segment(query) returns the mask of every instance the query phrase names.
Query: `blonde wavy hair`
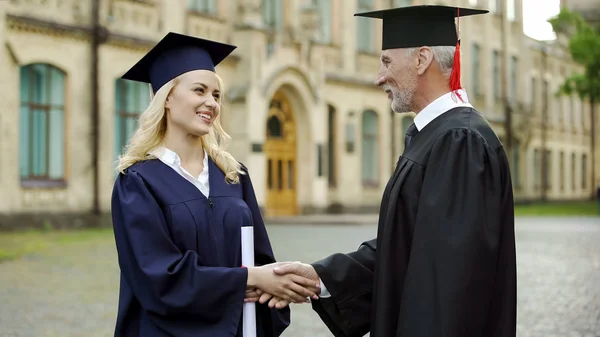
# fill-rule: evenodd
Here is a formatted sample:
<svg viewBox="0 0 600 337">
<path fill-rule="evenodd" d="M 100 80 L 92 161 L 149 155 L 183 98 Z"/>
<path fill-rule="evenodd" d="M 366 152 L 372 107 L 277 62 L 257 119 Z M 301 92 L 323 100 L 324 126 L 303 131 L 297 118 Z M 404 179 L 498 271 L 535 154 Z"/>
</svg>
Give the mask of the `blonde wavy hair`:
<svg viewBox="0 0 600 337">
<path fill-rule="evenodd" d="M 155 148 L 161 145 L 166 133 L 167 123 L 165 109 L 165 103 L 167 98 L 172 90 L 178 83 L 178 78 L 175 78 L 161 87 L 152 98 L 148 108 L 140 115 L 138 126 L 125 148 L 124 152 L 118 157 L 116 168 L 117 172 L 124 174 L 126 169 L 135 164 L 141 161 L 156 158 L 148 153 Z M 239 162 L 229 153 L 226 150 L 228 142 L 231 138 L 223 129 L 220 121 L 221 117 L 221 112 L 212 123 L 209 133 L 201 137 L 201 143 L 203 148 L 221 170 L 225 173 L 226 181 L 230 183 L 239 183 L 240 179 L 239 175 L 244 173 Z M 222 79 L 217 75 L 218 83 L 221 94 L 218 103 L 222 106 L 223 95 L 224 87 Z"/>
</svg>

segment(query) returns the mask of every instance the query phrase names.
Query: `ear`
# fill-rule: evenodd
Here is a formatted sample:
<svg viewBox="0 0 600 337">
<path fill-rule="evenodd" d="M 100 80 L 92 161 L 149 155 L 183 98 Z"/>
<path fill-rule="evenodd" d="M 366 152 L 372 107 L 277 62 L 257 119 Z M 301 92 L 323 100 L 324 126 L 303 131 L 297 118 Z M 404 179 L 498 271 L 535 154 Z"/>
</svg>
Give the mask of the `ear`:
<svg viewBox="0 0 600 337">
<path fill-rule="evenodd" d="M 166 99 L 165 102 L 164 107 L 167 111 L 168 110 L 170 109 L 171 99 L 171 94 L 169 94 Z"/>
<path fill-rule="evenodd" d="M 417 74 L 419 75 L 423 75 L 427 70 L 432 63 L 434 58 L 432 49 L 429 47 L 422 47 L 418 49 L 417 56 L 418 54 L 417 61 Z"/>
</svg>

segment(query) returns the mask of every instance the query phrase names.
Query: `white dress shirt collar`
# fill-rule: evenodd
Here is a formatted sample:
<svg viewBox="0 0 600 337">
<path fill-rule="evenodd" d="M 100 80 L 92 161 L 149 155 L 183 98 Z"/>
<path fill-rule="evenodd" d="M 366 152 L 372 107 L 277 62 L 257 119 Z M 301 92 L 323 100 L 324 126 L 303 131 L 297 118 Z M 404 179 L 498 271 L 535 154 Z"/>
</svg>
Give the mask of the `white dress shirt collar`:
<svg viewBox="0 0 600 337">
<path fill-rule="evenodd" d="M 460 100 L 456 95 L 451 92 L 446 93 L 432 102 L 416 115 L 414 119 L 415 126 L 420 131 L 429 123 L 444 113 L 456 107 L 473 107 L 469 102 L 467 94 L 464 89 L 457 90 L 463 101 Z"/>
<path fill-rule="evenodd" d="M 194 177 L 186 170 L 181 165 L 181 160 L 177 153 L 163 146 L 160 146 L 148 152 L 155 157 L 171 168 L 180 175 L 193 184 L 208 198 L 210 192 L 209 183 L 209 179 L 208 156 L 207 151 L 204 151 L 203 170 L 198 177 Z"/>
</svg>

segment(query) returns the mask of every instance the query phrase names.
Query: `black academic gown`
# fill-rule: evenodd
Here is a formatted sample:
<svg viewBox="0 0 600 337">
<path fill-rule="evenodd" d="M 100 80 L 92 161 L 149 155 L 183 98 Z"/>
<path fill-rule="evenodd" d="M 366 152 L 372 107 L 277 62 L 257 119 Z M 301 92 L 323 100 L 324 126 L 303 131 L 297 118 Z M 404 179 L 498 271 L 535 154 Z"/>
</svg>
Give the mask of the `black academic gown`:
<svg viewBox="0 0 600 337">
<path fill-rule="evenodd" d="M 249 176 L 241 176 L 241 184 L 226 184 L 222 171 L 209 159 L 210 197 L 206 198 L 196 187 L 159 160 L 154 159 L 135 164 L 117 178 L 112 195 L 112 213 L 118 258 L 121 272 L 119 302 L 115 337 L 222 337 L 241 336 L 242 309 L 246 292 L 247 269 L 241 267 L 241 226 L 254 226 L 255 262 L 260 265 L 276 262 L 258 206 Z M 258 337 L 280 336 L 290 322 L 290 308 L 278 310 L 257 303 Z"/>
<path fill-rule="evenodd" d="M 516 265 L 513 198 L 509 165 L 501 143 L 486 120 L 475 109 L 459 107 L 448 111 L 432 121 L 417 134 L 398 161 L 396 169 L 385 189 L 380 210 L 377 238 L 362 244 L 356 252 L 334 255 L 313 264 L 332 297 L 311 302 L 313 308 L 335 336 L 362 336 L 370 331 L 372 337 L 514 337 L 516 333 Z"/>
</svg>

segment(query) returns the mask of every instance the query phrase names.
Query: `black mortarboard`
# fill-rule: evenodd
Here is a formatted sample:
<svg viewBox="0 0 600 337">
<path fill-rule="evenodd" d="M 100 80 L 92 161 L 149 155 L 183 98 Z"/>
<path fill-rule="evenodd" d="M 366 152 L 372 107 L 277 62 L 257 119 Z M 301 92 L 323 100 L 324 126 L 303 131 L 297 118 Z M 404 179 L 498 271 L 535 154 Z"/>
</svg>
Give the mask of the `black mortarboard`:
<svg viewBox="0 0 600 337">
<path fill-rule="evenodd" d="M 122 77 L 122 79 L 137 81 L 151 84 L 154 94 L 165 84 L 174 78 L 184 73 L 194 70 L 209 70 L 214 72 L 216 66 L 234 50 L 236 46 L 176 33 L 170 31 L 166 36 L 129 70 Z"/>
<path fill-rule="evenodd" d="M 416 6 L 412 6 L 358 13 L 354 16 L 383 19 L 382 42 L 382 49 L 406 48 L 426 46 L 453 46 L 457 44 L 458 37 L 455 22 L 455 18 L 464 16 L 468 16 L 488 13 L 488 11 L 475 9 L 428 5 L 420 5 Z"/>
<path fill-rule="evenodd" d="M 409 48 L 427 46 L 456 46 L 454 58 L 454 65 L 450 74 L 449 85 L 451 91 L 456 93 L 462 101 L 462 96 L 456 91 L 461 88 L 460 72 L 460 42 L 455 23 L 455 18 L 488 13 L 488 10 L 484 10 L 434 5 L 417 5 L 390 9 L 359 13 L 354 16 L 383 19 L 382 50 L 400 48 Z"/>
</svg>

